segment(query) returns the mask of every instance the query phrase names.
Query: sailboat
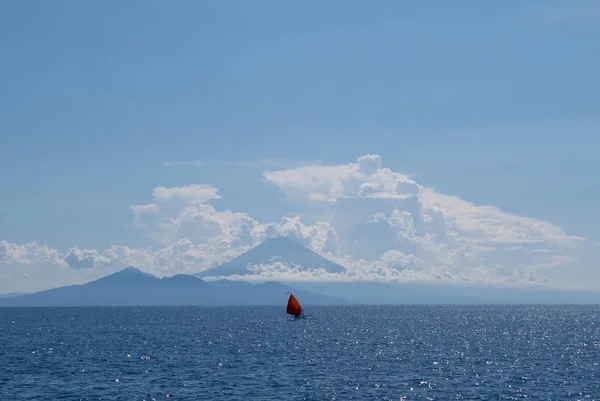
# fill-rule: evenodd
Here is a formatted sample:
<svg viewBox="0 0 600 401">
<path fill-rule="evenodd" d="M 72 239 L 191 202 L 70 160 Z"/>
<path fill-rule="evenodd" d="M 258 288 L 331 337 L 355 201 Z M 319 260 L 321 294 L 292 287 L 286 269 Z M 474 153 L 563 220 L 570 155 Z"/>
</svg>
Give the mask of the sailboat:
<svg viewBox="0 0 600 401">
<path fill-rule="evenodd" d="M 287 313 L 296 317 L 303 317 L 304 313 L 302 308 L 300 304 L 293 294 L 289 293 L 288 291 L 289 297 L 287 307 Z"/>
</svg>

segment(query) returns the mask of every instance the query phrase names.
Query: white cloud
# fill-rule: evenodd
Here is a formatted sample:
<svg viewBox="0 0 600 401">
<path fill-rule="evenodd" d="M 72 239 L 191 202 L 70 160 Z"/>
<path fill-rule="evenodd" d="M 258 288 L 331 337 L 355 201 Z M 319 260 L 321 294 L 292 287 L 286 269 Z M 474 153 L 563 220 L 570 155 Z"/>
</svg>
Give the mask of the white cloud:
<svg viewBox="0 0 600 401">
<path fill-rule="evenodd" d="M 343 194 L 344 190 L 350 190 L 354 186 L 358 187 L 362 181 L 367 177 L 359 170 L 358 165 L 354 164 L 347 165 L 333 166 L 311 165 L 293 169 L 274 171 L 266 171 L 263 175 L 265 179 L 269 182 L 277 184 L 284 192 L 288 198 L 293 201 L 326 201 L 334 199 Z"/>
<path fill-rule="evenodd" d="M 155 257 L 152 248 L 142 249 L 134 249 L 124 246 L 112 246 L 104 251 L 102 255 L 111 261 L 111 265 L 124 266 L 131 266 L 151 272 L 155 267 Z"/>
<path fill-rule="evenodd" d="M 188 186 L 176 187 L 167 187 L 161 186 L 154 188 L 153 193 L 154 203 L 130 206 L 133 214 L 133 226 L 146 231 L 146 235 L 165 245 L 178 239 L 177 232 L 183 222 L 182 230 L 185 231 L 187 226 L 196 224 L 197 228 L 201 223 L 202 217 L 192 211 L 205 208 L 215 209 L 205 203 L 209 201 L 221 199 L 217 188 L 207 184 L 193 184 Z M 192 222 L 184 222 L 175 214 L 191 217 Z M 194 231 L 195 237 L 204 233 Z M 194 216 L 199 219 L 194 223 Z M 211 227 L 205 227 L 209 232 Z M 210 226 L 212 222 L 205 222 Z M 211 228 L 216 229 L 214 223 Z M 211 234 L 205 230 L 204 234 Z"/>
<path fill-rule="evenodd" d="M 34 243 L 22 245 L 0 241 L 0 262 L 23 264 L 48 264 L 53 266 L 112 271 L 127 266 L 133 266 L 159 276 L 199 272 L 227 261 L 271 237 L 286 235 L 348 269 L 343 275 L 267 262 L 254 267 L 254 279 L 271 279 L 410 281 L 431 281 L 453 283 L 545 284 L 554 269 L 568 268 L 575 261 L 572 254 L 585 239 L 567 234 L 563 229 L 544 221 L 510 214 L 492 206 L 478 206 L 454 196 L 445 195 L 419 184 L 408 176 L 383 167 L 379 155 L 364 155 L 353 163 L 332 166 L 314 165 L 265 172 L 263 176 L 266 182 L 279 186 L 289 200 L 327 207 L 328 217 L 310 224 L 298 217 L 284 217 L 278 222 L 262 223 L 244 213 L 218 209 L 209 203 L 222 198 L 216 187 L 206 184 L 154 188 L 151 203 L 131 206 L 134 227 L 157 241 L 159 248 L 135 249 L 118 244 L 102 251 L 74 248 L 65 253 Z"/>
<path fill-rule="evenodd" d="M 76 269 L 87 268 L 100 268 L 111 264 L 111 259 L 105 256 L 99 254 L 96 250 L 73 248 L 64 254 L 55 249 L 34 242 L 21 245 L 4 241 L 0 241 L 0 263 L 10 264 L 35 265 L 47 265 L 62 268 L 72 268 Z"/>
<path fill-rule="evenodd" d="M 111 260 L 104 256 L 99 255 L 96 250 L 88 249 L 83 249 L 73 248 L 64 256 L 64 260 L 68 265 L 69 267 L 77 269 L 82 268 L 98 268 L 106 266 L 111 264 Z"/>
<path fill-rule="evenodd" d="M 197 246 L 187 239 L 180 239 L 169 245 L 155 250 L 151 248 L 143 249 L 134 249 L 123 246 L 114 246 L 104 251 L 103 255 L 113 262 L 111 263 L 121 266 L 132 266 L 161 277 L 167 275 L 171 275 L 177 273 L 195 273 L 208 263 L 212 262 L 214 255 L 201 246 Z"/>
<path fill-rule="evenodd" d="M 219 189 L 207 184 L 193 184 L 188 186 L 178 187 L 165 187 L 161 186 L 157 187 L 153 190 L 153 197 L 158 201 L 167 201 L 173 199 L 179 199 L 195 201 L 201 203 L 211 200 L 219 199 L 222 197 L 217 193 Z"/>
<path fill-rule="evenodd" d="M 29 265 L 36 264 L 47 264 L 59 267 L 66 267 L 68 266 L 60 252 L 56 250 L 34 242 L 23 244 L 17 244 L 6 241 L 0 241 L 0 263 L 16 263 Z"/>
<path fill-rule="evenodd" d="M 387 168 L 381 168 L 381 160 L 379 156 L 369 154 L 359 158 L 356 163 L 350 163 L 346 165 L 327 166 L 321 165 L 307 165 L 299 168 L 275 171 L 266 171 L 263 175 L 266 181 L 278 185 L 291 201 L 333 201 L 343 196 L 357 196 L 373 198 L 385 197 L 390 198 L 394 197 L 399 198 L 417 194 L 420 188 L 418 184 L 406 175 L 394 172 Z"/>
<path fill-rule="evenodd" d="M 267 281 L 271 280 L 289 282 L 299 281 L 330 282 L 351 282 L 362 281 L 392 283 L 433 283 L 453 285 L 483 284 L 509 287 L 520 286 L 537 286 L 550 284 L 546 278 L 536 276 L 531 268 L 519 267 L 510 277 L 500 277 L 490 268 L 478 268 L 472 269 L 467 273 L 452 273 L 444 270 L 434 271 L 421 271 L 409 269 L 399 270 L 386 266 L 385 263 L 379 264 L 367 263 L 362 261 L 352 263 L 347 273 L 329 273 L 321 269 L 303 269 L 299 266 L 289 266 L 278 262 L 256 265 L 249 267 L 252 273 L 247 275 L 238 275 L 228 276 L 226 279 L 240 281 Z M 214 277 L 209 280 L 216 280 L 223 277 Z"/>
<path fill-rule="evenodd" d="M 544 221 L 506 213 L 494 206 L 478 206 L 454 196 L 441 194 L 431 188 L 423 187 L 406 175 L 382 167 L 380 156 L 367 155 L 348 165 L 326 166 L 304 166 L 300 168 L 265 172 L 265 180 L 280 187 L 286 196 L 292 201 L 329 204 L 331 213 L 327 226 L 335 236 L 339 247 L 334 259 L 347 266 L 361 261 L 379 269 L 392 269 L 402 272 L 404 276 L 418 272 L 434 277 L 441 277 L 445 274 L 466 279 L 476 278 L 491 280 L 496 277 L 501 280 L 525 279 L 524 268 L 529 265 L 527 273 L 535 272 L 543 263 L 535 263 L 535 253 L 567 251 L 580 245 L 585 238 L 567 235 L 563 229 Z M 532 281 L 530 275 L 525 280 Z"/>
<path fill-rule="evenodd" d="M 379 155 L 364 155 L 354 163 L 333 166 L 313 165 L 264 173 L 265 180 L 279 186 L 290 200 L 330 206 L 330 217 L 326 220 L 307 225 L 300 217 L 284 217 L 281 221 L 263 224 L 243 213 L 218 210 L 194 196 L 163 196 L 164 200 L 187 199 L 188 203 L 170 214 L 163 213 L 167 205 L 161 205 L 162 220 L 156 220 L 157 209 L 143 210 L 149 219 L 142 225 L 139 220 L 142 210 L 133 212 L 138 226 L 160 232 L 166 244 L 173 244 L 161 251 L 160 262 L 154 262 L 162 269 L 199 271 L 229 259 L 273 236 L 285 235 L 348 268 L 348 272 L 341 276 L 316 271 L 299 273 L 299 268 L 274 264 L 261 265 L 256 277 L 300 278 L 309 275 L 323 279 L 427 280 L 462 282 L 517 282 L 540 283 L 548 280 L 539 273 L 541 267 L 557 267 L 572 260 L 560 254 L 561 250 L 576 247 L 584 238 L 566 235 L 562 229 L 547 222 L 506 213 L 493 206 L 478 206 L 454 196 L 444 195 L 420 185 L 408 176 L 383 167 Z M 559 253 L 551 263 L 543 259 L 541 253 Z M 171 193 L 195 192 L 183 187 L 178 190 L 172 188 Z"/>
</svg>

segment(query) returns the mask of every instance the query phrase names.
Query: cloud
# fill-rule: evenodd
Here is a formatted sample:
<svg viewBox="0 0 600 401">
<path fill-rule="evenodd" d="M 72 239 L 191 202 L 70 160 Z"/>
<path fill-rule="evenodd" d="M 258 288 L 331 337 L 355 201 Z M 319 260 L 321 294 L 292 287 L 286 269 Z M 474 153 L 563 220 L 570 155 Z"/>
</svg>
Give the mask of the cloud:
<svg viewBox="0 0 600 401">
<path fill-rule="evenodd" d="M 494 206 L 476 205 L 452 195 L 442 194 L 417 182 L 407 175 L 384 167 L 379 155 L 367 154 L 348 164 L 334 165 L 312 164 L 264 172 L 264 181 L 280 188 L 289 200 L 318 208 L 321 218 L 310 223 L 299 217 L 284 217 L 277 221 L 262 223 L 245 213 L 219 209 L 211 203 L 222 198 L 217 188 L 209 184 L 195 184 L 178 187 L 159 186 L 153 189 L 150 203 L 131 206 L 134 227 L 157 242 L 157 248 L 133 249 L 123 245 L 114 245 L 102 251 L 74 248 L 65 253 L 34 243 L 22 245 L 0 241 L 0 262 L 31 264 L 39 263 L 65 268 L 111 271 L 126 266 L 133 266 L 159 276 L 181 273 L 196 273 L 230 260 L 267 239 L 281 235 L 287 236 L 346 268 L 344 274 L 332 274 L 319 270 L 267 261 L 254 266 L 253 279 L 359 281 L 420 281 L 424 282 L 550 285 L 553 270 L 570 268 L 575 262 L 574 253 L 585 243 L 585 238 L 569 235 L 561 228 L 545 221 L 507 213 Z"/>
<path fill-rule="evenodd" d="M 178 187 L 165 187 L 161 186 L 157 187 L 153 190 L 153 197 L 158 201 L 167 201 L 173 199 L 178 199 L 189 200 L 201 203 L 211 200 L 219 199 L 222 197 L 217 193 L 219 189 L 207 184 L 193 184 L 188 186 Z"/>
<path fill-rule="evenodd" d="M 442 277 L 447 273 L 453 277 L 508 280 L 525 279 L 525 268 L 533 275 L 544 263 L 535 262 L 536 253 L 567 251 L 578 247 L 586 238 L 566 234 L 563 229 L 544 221 L 507 213 L 494 206 L 479 206 L 454 196 L 442 194 L 419 184 L 406 175 L 383 167 L 380 156 L 366 154 L 353 163 L 331 166 L 303 166 L 299 168 L 265 172 L 263 176 L 267 182 L 277 185 L 291 201 L 330 205 L 330 216 L 327 226 L 339 245 L 333 259 L 343 265 L 371 266 L 380 274 L 391 269 L 403 272 L 402 276 L 419 272 L 432 277 Z"/>
<path fill-rule="evenodd" d="M 280 221 L 263 224 L 244 213 L 220 211 L 205 202 L 217 197 L 217 191 L 211 189 L 212 196 L 194 196 L 195 191 L 187 187 L 171 188 L 168 192 L 154 189 L 154 197 L 164 200 L 162 206 L 134 209 L 134 223 L 148 232 L 158 233 L 166 247 L 152 255 L 159 270 L 200 271 L 230 259 L 273 236 L 285 235 L 346 267 L 349 271 L 342 275 L 332 275 L 317 271 L 299 273 L 299 267 L 262 263 L 256 277 L 305 278 L 328 280 L 411 280 L 457 282 L 509 282 L 546 283 L 549 279 L 539 271 L 562 266 L 574 261 L 560 252 L 576 248 L 585 238 L 567 235 L 564 230 L 547 222 L 506 213 L 494 206 L 478 206 L 454 196 L 442 194 L 419 184 L 407 175 L 384 168 L 379 155 L 369 154 L 345 165 L 310 165 L 264 172 L 263 176 L 266 182 L 277 185 L 291 201 L 326 206 L 329 211 L 326 219 L 308 224 L 299 217 L 284 217 Z M 177 208 L 169 202 L 187 200 Z M 553 260 L 543 259 L 548 252 L 555 255 Z"/>
<path fill-rule="evenodd" d="M 448 221 L 452 222 L 456 229 L 474 241 L 501 244 L 524 244 L 541 243 L 559 245 L 570 247 L 576 246 L 586 239 L 582 237 L 567 235 L 563 229 L 547 222 L 531 218 L 523 217 L 503 212 L 499 208 L 491 206 L 478 206 L 460 199 L 457 197 L 440 194 L 431 189 L 424 189 L 421 193 L 421 197 L 424 206 L 441 211 Z"/>
<path fill-rule="evenodd" d="M 374 198 L 381 196 L 400 198 L 411 194 L 418 193 L 419 186 L 405 174 L 396 173 L 387 168 L 381 169 L 381 160 L 379 156 L 369 154 L 359 158 L 356 163 L 350 163 L 346 165 L 327 166 L 321 165 L 308 165 L 298 168 L 274 171 L 267 171 L 262 175 L 266 181 L 277 185 L 281 188 L 289 200 L 305 202 L 333 201 L 343 196 L 362 196 Z"/>
<path fill-rule="evenodd" d="M 299 168 L 263 173 L 266 180 L 280 187 L 290 200 L 315 202 L 326 201 L 333 205 L 333 211 L 348 208 L 361 213 L 360 222 L 376 224 L 379 220 L 391 218 L 388 225 L 405 227 L 411 223 L 413 233 L 426 231 L 436 235 L 456 235 L 446 227 L 459 231 L 461 235 L 478 242 L 507 243 L 513 244 L 545 242 L 575 245 L 585 238 L 566 235 L 563 229 L 543 221 L 506 213 L 493 206 L 478 206 L 454 196 L 440 194 L 432 188 L 423 187 L 407 176 L 381 167 L 381 161 L 378 155 L 367 155 L 359 158 L 357 163 L 335 166 L 306 166 Z"/>
<path fill-rule="evenodd" d="M 88 268 L 97 268 L 106 266 L 111 264 L 111 260 L 104 256 L 99 255 L 96 250 L 87 249 L 83 249 L 73 248 L 64 256 L 64 260 L 68 265 L 69 267 L 77 269 Z"/>
<path fill-rule="evenodd" d="M 180 229 L 186 232 L 186 228 L 195 225 L 197 229 L 201 224 L 202 217 L 200 213 L 194 214 L 194 210 L 205 208 L 215 210 L 211 206 L 205 205 L 207 201 L 222 199 L 218 193 L 218 189 L 208 184 L 193 184 L 179 187 L 167 187 L 161 186 L 154 188 L 153 193 L 154 203 L 130 206 L 133 214 L 133 221 L 132 226 L 146 231 L 146 235 L 163 244 L 168 244 L 178 239 L 178 233 Z M 197 231 L 190 233 L 197 237 L 204 233 Z M 210 226 L 212 222 L 207 220 L 206 224 Z M 184 219 L 190 216 L 191 221 Z M 216 224 L 211 225 L 216 230 Z M 192 220 L 197 217 L 196 222 Z M 210 234 L 210 231 L 204 234 Z"/>
<path fill-rule="evenodd" d="M 322 269 L 305 269 L 297 265 L 291 266 L 278 262 L 267 264 L 261 264 L 250 266 L 251 274 L 226 276 L 228 280 L 241 281 L 277 281 L 292 282 L 296 281 L 307 282 L 370 282 L 393 283 L 432 283 L 454 285 L 482 284 L 509 287 L 536 287 L 551 284 L 548 279 L 535 277 L 531 269 L 520 267 L 509 277 L 500 277 L 491 269 L 480 268 L 471 270 L 468 274 L 454 273 L 443 271 L 426 272 L 408 269 L 400 270 L 389 268 L 368 263 L 355 263 L 347 273 L 330 273 Z M 212 277 L 207 280 L 217 280 L 224 277 Z"/>
<path fill-rule="evenodd" d="M 33 242 L 24 244 L 17 244 L 6 241 L 0 241 L 0 263 L 16 263 L 29 265 L 36 264 L 47 264 L 59 267 L 66 267 L 68 266 L 60 252 L 47 246 L 38 244 L 37 242 Z"/>
<path fill-rule="evenodd" d="M 11 264 L 36 265 L 47 265 L 62 268 L 72 268 L 76 269 L 95 268 L 100 268 L 111 264 L 110 258 L 100 255 L 96 250 L 73 248 L 64 254 L 55 249 L 34 242 L 21 245 L 4 241 L 0 241 L 0 263 Z"/>
</svg>

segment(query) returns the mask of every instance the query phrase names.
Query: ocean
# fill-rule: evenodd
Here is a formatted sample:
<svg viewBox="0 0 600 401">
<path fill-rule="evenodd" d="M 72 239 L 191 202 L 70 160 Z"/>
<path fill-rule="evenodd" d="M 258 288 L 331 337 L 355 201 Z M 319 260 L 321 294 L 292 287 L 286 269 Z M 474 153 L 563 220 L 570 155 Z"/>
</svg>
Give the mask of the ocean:
<svg viewBox="0 0 600 401">
<path fill-rule="evenodd" d="M 0 308 L 0 400 L 343 400 L 600 400 L 600 306 L 305 306 L 306 319 L 296 319 L 286 316 L 284 307 L 133 307 L 63 308 Z"/>
</svg>

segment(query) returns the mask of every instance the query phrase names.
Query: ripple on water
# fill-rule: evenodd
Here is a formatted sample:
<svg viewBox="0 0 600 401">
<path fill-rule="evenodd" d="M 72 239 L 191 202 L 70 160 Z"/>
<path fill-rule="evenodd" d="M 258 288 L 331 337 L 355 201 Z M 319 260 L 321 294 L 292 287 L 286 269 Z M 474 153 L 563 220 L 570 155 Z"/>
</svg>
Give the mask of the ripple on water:
<svg viewBox="0 0 600 401">
<path fill-rule="evenodd" d="M 243 399 L 276 400 L 287 399 L 370 400 L 445 400 L 454 399 L 507 400 L 533 399 L 589 400 L 600 399 L 600 328 L 598 322 L 599 306 L 332 306 L 311 308 L 311 319 L 295 320 L 287 318 L 281 308 L 269 307 L 20 308 L 0 310 L 0 399 L 44 400 L 65 399 L 95 400 L 100 399 L 155 400 L 172 399 L 203 399 L 220 400 Z"/>
</svg>

